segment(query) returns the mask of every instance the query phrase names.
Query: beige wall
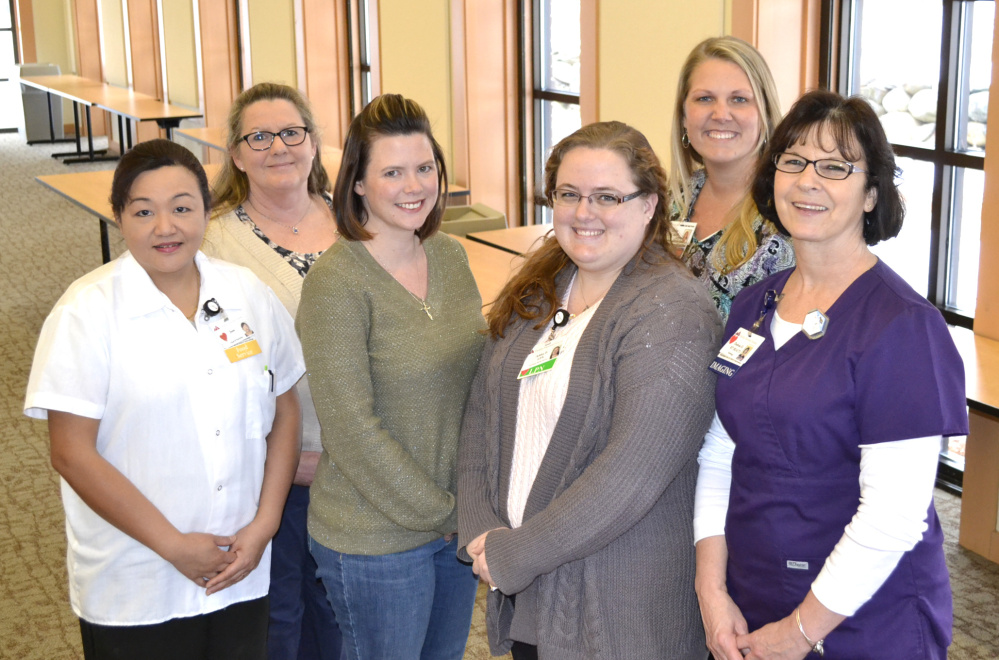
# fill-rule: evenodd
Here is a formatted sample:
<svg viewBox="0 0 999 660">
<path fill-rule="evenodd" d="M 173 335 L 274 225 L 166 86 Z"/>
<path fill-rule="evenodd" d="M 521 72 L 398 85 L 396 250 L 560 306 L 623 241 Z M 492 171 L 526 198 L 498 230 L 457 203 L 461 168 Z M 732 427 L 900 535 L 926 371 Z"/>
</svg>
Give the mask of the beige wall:
<svg viewBox="0 0 999 660">
<path fill-rule="evenodd" d="M 378 37 L 382 93 L 398 93 L 415 100 L 426 110 L 432 123 L 435 138 L 442 146 L 447 164 L 453 163 L 452 144 L 452 105 L 449 1 L 445 0 L 379 0 L 379 33 Z"/>
<path fill-rule="evenodd" d="M 163 37 L 167 85 L 167 102 L 198 108 L 200 104 L 195 47 L 195 32 L 192 0 L 162 0 Z"/>
<path fill-rule="evenodd" d="M 76 73 L 73 37 L 70 17 L 71 13 L 70 0 L 34 0 L 32 6 L 36 62 L 57 64 L 63 74 Z M 72 102 L 63 99 L 63 122 L 69 126 L 72 122 Z"/>
<path fill-rule="evenodd" d="M 669 154 L 670 128 L 678 71 L 692 47 L 707 37 L 722 35 L 725 27 L 726 5 L 725 0 L 615 0 L 612 10 L 606 11 L 608 3 L 601 3 L 598 9 L 598 77 L 599 81 L 598 120 L 624 120 L 644 133 L 657 153 L 665 157 Z"/>
<path fill-rule="evenodd" d="M 292 0 L 247 0 L 251 67 L 251 79 L 244 77 L 244 84 L 248 87 L 259 82 L 277 82 L 297 87 L 297 75 L 294 9 Z"/>
<path fill-rule="evenodd" d="M 37 62 L 58 64 L 64 74 L 75 73 L 70 15 L 69 0 L 35 0 L 32 4 Z"/>
<path fill-rule="evenodd" d="M 101 30 L 103 42 L 104 68 L 105 82 L 124 87 L 128 87 L 128 80 L 126 60 L 125 38 L 122 5 L 121 0 L 105 0 L 100 3 L 100 12 Z"/>
</svg>

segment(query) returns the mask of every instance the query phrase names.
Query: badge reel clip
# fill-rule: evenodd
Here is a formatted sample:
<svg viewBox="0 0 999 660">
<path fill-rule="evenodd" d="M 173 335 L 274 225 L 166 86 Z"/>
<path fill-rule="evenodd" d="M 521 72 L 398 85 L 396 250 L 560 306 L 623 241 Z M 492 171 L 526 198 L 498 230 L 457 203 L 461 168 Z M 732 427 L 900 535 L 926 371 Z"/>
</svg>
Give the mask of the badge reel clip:
<svg viewBox="0 0 999 660">
<path fill-rule="evenodd" d="M 202 305 L 203 319 L 206 321 L 222 313 L 222 320 L 227 322 L 228 318 L 224 311 L 215 298 L 211 298 Z"/>
</svg>

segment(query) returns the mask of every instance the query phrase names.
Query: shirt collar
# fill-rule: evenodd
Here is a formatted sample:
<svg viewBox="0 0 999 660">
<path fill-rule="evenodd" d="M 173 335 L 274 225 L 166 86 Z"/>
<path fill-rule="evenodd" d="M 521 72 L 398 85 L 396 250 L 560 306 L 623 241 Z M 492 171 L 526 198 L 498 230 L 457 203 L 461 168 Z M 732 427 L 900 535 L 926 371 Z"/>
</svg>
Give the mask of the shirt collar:
<svg viewBox="0 0 999 660">
<path fill-rule="evenodd" d="M 120 256 L 119 281 L 123 311 L 130 317 L 137 318 L 165 308 L 177 308 L 166 295 L 156 287 L 149 275 L 130 253 L 126 252 Z M 237 309 L 241 306 L 235 302 L 243 298 L 233 295 L 233 287 L 229 279 L 223 276 L 213 262 L 199 250 L 194 259 L 201 276 L 198 309 L 200 310 L 206 300 L 214 297 L 224 309 Z"/>
</svg>

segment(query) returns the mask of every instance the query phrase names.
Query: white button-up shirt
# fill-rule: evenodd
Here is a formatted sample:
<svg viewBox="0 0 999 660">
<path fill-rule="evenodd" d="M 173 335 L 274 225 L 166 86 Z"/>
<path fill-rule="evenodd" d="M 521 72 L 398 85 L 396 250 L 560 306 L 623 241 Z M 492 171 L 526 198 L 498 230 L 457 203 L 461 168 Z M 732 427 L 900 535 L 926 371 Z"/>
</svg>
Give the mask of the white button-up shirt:
<svg viewBox="0 0 999 660">
<path fill-rule="evenodd" d="M 28 386 L 24 413 L 42 420 L 53 409 L 100 420 L 97 451 L 132 482 L 179 531 L 233 535 L 252 520 L 258 507 L 266 453 L 266 439 L 273 421 L 276 397 L 291 388 L 305 371 L 292 319 L 272 291 L 248 270 L 199 254 L 196 258 L 202 281 L 195 326 L 154 284 L 142 267 L 128 254 L 76 280 L 58 302 L 42 327 Z M 62 494 L 66 515 L 70 600 L 76 614 L 89 622 L 108 625 L 141 625 L 210 612 L 268 594 L 270 547 L 255 570 L 241 582 L 210 596 L 153 551 L 123 533 L 92 511 L 63 479 Z M 222 315 L 252 328 L 261 353 L 232 363 L 223 350 L 229 345 L 218 334 Z M 208 319 L 199 308 L 213 297 L 223 309 L 222 314 Z"/>
</svg>

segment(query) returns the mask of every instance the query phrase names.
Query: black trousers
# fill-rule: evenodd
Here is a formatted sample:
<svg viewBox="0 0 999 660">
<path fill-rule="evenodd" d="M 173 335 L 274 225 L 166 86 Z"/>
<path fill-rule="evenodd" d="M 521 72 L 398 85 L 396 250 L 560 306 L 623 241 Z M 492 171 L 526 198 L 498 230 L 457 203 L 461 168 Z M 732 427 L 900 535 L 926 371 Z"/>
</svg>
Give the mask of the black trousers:
<svg viewBox="0 0 999 660">
<path fill-rule="evenodd" d="M 85 660 L 176 660 L 181 658 L 195 660 L 267 660 L 268 601 L 266 597 L 232 605 L 224 609 L 204 615 L 173 619 L 157 624 L 133 626 L 108 626 L 91 623 L 81 619 L 80 624 Z"/>
<path fill-rule="evenodd" d="M 523 643 L 521 642 L 514 642 L 511 652 L 513 660 L 539 660 L 537 646 Z"/>
</svg>

